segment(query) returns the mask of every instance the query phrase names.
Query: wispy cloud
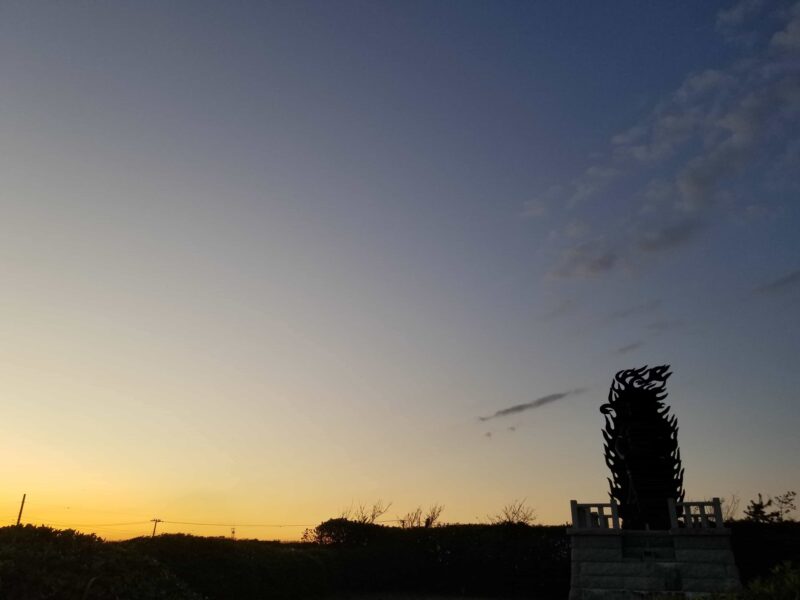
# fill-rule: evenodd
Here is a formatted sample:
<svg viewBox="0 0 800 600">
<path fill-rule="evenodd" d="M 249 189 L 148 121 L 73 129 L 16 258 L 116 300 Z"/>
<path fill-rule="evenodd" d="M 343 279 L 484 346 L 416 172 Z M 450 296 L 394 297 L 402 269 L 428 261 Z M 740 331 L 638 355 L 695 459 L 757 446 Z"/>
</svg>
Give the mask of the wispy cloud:
<svg viewBox="0 0 800 600">
<path fill-rule="evenodd" d="M 674 223 L 660 226 L 654 228 L 646 229 L 639 235 L 637 242 L 637 247 L 641 250 L 647 252 L 658 252 L 678 247 L 694 239 L 703 229 L 704 225 L 701 221 L 690 219 L 683 219 Z"/>
<path fill-rule="evenodd" d="M 718 31 L 730 41 L 745 43 L 752 43 L 755 38 L 754 32 L 748 31 L 742 31 L 742 26 L 760 13 L 764 8 L 766 0 L 741 0 L 729 8 L 721 10 L 717 13 L 716 26 Z"/>
<path fill-rule="evenodd" d="M 494 414 L 484 417 L 479 417 L 479 421 L 487 421 L 492 419 L 514 415 L 546 405 L 555 402 L 564 398 L 580 394 L 586 391 L 582 388 L 546 395 L 526 403 L 519 404 L 496 411 Z"/>
<path fill-rule="evenodd" d="M 641 341 L 637 341 L 630 344 L 628 344 L 617 349 L 615 353 L 622 354 L 626 354 L 631 352 L 643 346 L 645 342 Z"/>
<path fill-rule="evenodd" d="M 745 48 L 746 56 L 723 68 L 704 69 L 687 75 L 681 85 L 655 105 L 649 115 L 611 138 L 606 156 L 563 185 L 551 187 L 547 192 L 558 196 L 568 222 L 592 222 L 592 238 L 562 234 L 553 238 L 560 247 L 549 274 L 558 278 L 579 278 L 603 276 L 623 268 L 642 268 L 657 255 L 664 255 L 691 244 L 724 222 L 730 214 L 771 214 L 769 199 L 746 196 L 740 183 L 785 189 L 800 188 L 800 170 L 795 168 L 769 169 L 763 165 L 781 165 L 793 154 L 800 126 L 800 1 L 787 10 L 759 0 L 744 0 L 718 14 L 717 27 L 723 34 L 740 35 L 744 27 L 763 32 Z M 610 183 L 614 182 L 614 205 L 626 208 L 618 213 L 608 211 L 597 219 L 597 201 L 589 204 L 584 200 L 595 196 L 609 206 Z"/>
<path fill-rule="evenodd" d="M 530 199 L 524 203 L 523 208 L 522 215 L 527 218 L 539 218 L 548 215 L 552 209 L 562 203 L 566 191 L 562 185 L 557 184 L 550 187 L 538 196 Z"/>
<path fill-rule="evenodd" d="M 796 270 L 762 285 L 756 288 L 756 292 L 763 294 L 777 294 L 787 292 L 800 287 L 800 270 Z"/>
<path fill-rule="evenodd" d="M 612 270 L 617 264 L 619 257 L 615 250 L 602 239 L 598 239 L 580 243 L 572 247 L 567 248 L 562 255 L 559 264 L 551 271 L 551 275 L 559 278 L 595 276 Z"/>
<path fill-rule="evenodd" d="M 661 333 L 678 329 L 682 327 L 684 323 L 680 320 L 659 320 L 648 324 L 646 328 L 650 331 L 656 333 Z"/>
<path fill-rule="evenodd" d="M 608 315 L 608 321 L 614 321 L 649 313 L 657 309 L 661 306 L 661 300 L 652 300 L 646 302 L 628 306 L 613 312 Z"/>
<path fill-rule="evenodd" d="M 790 52 L 800 50 L 800 2 L 794 5 L 791 11 L 792 17 L 785 29 L 774 33 L 770 41 L 770 48 L 779 52 Z"/>
<path fill-rule="evenodd" d="M 717 27 L 721 29 L 737 28 L 744 24 L 745 21 L 763 8 L 764 4 L 764 0 L 741 0 L 727 9 L 720 10 L 717 15 Z"/>
<path fill-rule="evenodd" d="M 575 312 L 577 304 L 573 299 L 567 298 L 562 300 L 552 309 L 540 316 L 542 321 L 549 321 L 569 315 Z"/>
</svg>

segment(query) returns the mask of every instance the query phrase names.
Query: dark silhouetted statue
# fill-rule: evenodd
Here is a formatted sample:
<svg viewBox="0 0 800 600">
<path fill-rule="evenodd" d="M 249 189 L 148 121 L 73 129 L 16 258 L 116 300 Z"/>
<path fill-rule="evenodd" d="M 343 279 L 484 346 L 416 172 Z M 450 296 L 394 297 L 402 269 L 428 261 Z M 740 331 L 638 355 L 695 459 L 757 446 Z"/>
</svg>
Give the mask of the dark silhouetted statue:
<svg viewBox="0 0 800 600">
<path fill-rule="evenodd" d="M 645 367 L 617 372 L 610 389 L 608 403 L 602 405 L 600 409 L 605 418 L 604 439 L 605 460 L 613 476 L 609 478 L 610 494 L 618 503 L 623 529 L 670 529 L 670 520 L 667 499 L 671 498 L 681 503 L 684 497 L 683 473 L 677 439 L 678 426 L 676 417 L 668 414 L 669 406 L 665 404 L 667 378 L 671 375 L 668 364 L 651 368 Z"/>
</svg>

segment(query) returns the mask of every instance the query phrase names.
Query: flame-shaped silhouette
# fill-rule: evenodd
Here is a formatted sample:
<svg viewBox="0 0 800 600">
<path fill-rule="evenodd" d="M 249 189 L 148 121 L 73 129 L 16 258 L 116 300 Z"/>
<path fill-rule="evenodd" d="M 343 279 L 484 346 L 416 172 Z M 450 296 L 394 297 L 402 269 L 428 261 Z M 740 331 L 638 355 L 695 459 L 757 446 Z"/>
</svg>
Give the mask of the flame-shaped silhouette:
<svg viewBox="0 0 800 600">
<path fill-rule="evenodd" d="M 669 365 L 626 370 L 617 373 L 610 389 L 608 402 L 599 408 L 605 419 L 604 440 L 605 460 L 613 476 L 609 480 L 611 497 L 618 502 L 624 529 L 670 529 L 667 498 L 684 501 L 683 472 L 677 438 L 678 427 L 676 417 L 668 414 L 670 408 L 662 401 L 667 397 L 666 380 L 670 376 Z"/>
</svg>

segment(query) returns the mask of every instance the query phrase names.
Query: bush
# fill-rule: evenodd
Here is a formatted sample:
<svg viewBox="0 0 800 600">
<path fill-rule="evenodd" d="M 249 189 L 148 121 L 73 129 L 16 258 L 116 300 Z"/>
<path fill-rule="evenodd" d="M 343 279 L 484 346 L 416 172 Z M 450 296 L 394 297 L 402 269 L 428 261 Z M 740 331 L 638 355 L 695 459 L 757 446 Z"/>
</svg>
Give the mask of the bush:
<svg viewBox="0 0 800 600">
<path fill-rule="evenodd" d="M 757 579 L 753 581 L 743 595 L 743 600 L 797 600 L 800 596 L 800 567 L 785 562 L 773 568 L 769 576 Z"/>
<path fill-rule="evenodd" d="M 187 600 L 200 600 L 199 596 L 190 591 L 188 587 L 152 559 L 121 546 L 104 542 L 94 535 L 81 534 L 71 530 L 61 530 L 27 525 L 0 528 L 0 597 L 4 600 L 29 600 L 37 598 L 57 598 L 61 600 L 84 600 L 113 598 L 136 600 L 164 599 Z"/>
</svg>

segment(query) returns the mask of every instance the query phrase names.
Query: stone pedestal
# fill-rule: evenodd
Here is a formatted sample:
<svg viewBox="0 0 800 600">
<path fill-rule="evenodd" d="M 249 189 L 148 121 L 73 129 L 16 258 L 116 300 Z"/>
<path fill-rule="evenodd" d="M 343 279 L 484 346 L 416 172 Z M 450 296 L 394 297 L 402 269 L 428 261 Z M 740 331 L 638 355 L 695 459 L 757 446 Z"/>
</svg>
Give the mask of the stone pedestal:
<svg viewBox="0 0 800 600">
<path fill-rule="evenodd" d="M 665 531 L 638 531 L 604 528 L 600 529 L 569 529 L 572 551 L 570 600 L 624 600 L 672 595 L 676 598 L 696 598 L 712 593 L 737 591 L 741 587 L 730 544 L 730 529 L 676 529 Z"/>
</svg>

